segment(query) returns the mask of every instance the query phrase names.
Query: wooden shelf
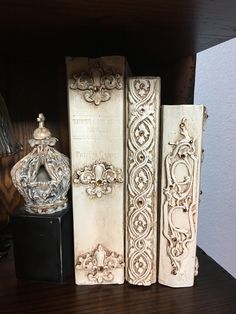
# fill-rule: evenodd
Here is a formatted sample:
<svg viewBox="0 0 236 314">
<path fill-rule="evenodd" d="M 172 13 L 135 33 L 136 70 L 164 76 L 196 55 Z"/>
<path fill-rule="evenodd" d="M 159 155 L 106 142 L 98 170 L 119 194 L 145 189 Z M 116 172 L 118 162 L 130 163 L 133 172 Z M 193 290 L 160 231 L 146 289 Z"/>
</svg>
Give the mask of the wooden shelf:
<svg viewBox="0 0 236 314">
<path fill-rule="evenodd" d="M 149 287 L 139 287 L 126 284 L 122 285 L 84 286 L 75 286 L 72 277 L 70 281 L 62 285 L 53 283 L 39 283 L 28 281 L 18 280 L 15 278 L 13 257 L 11 255 L 0 262 L 0 310 L 1 314 L 10 313 L 83 313 L 116 313 L 147 313 L 179 313 L 183 314 L 196 313 L 212 313 L 216 314 L 221 313 L 235 313 L 236 307 L 236 280 L 232 277 L 201 250 L 197 250 L 200 263 L 200 274 L 196 279 L 195 286 L 190 288 L 174 289 L 156 284 Z"/>
<path fill-rule="evenodd" d="M 148 0 L 118 0 L 114 1 L 108 0 L 62 0 L 58 1 L 48 0 L 35 1 L 27 0 L 9 0 L 0 2 L 0 21 L 1 51 L 9 53 L 45 53 L 53 55 L 107 55 L 118 54 L 125 55 L 132 60 L 133 69 L 140 62 L 150 67 L 161 62 L 166 62 L 190 55 L 234 37 L 236 33 L 236 2 L 232 0 Z"/>
</svg>

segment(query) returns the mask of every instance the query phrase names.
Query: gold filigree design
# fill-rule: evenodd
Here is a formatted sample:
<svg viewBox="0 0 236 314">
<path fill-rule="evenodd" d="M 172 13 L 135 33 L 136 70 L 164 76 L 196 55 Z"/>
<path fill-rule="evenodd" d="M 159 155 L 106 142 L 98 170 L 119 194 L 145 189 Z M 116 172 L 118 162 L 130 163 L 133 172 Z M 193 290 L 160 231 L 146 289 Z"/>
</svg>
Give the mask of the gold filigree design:
<svg viewBox="0 0 236 314">
<path fill-rule="evenodd" d="M 163 234 L 168 241 L 167 250 L 167 254 L 171 261 L 173 275 L 177 275 L 181 268 L 182 261 L 188 256 L 188 244 L 194 240 L 196 235 L 195 217 L 197 206 L 196 183 L 197 165 L 198 159 L 195 153 L 195 144 L 196 140 L 190 136 L 187 127 L 187 119 L 183 118 L 179 126 L 181 138 L 174 143 L 169 143 L 173 148 L 171 152 L 166 156 L 165 163 L 166 176 L 167 184 L 164 192 L 166 199 L 163 206 Z M 182 175 L 180 181 L 179 173 L 185 172 Z"/>
<path fill-rule="evenodd" d="M 128 222 L 127 239 L 127 269 L 126 273 L 128 282 L 139 285 L 151 285 L 153 278 L 153 273 L 155 250 L 153 242 L 154 232 L 154 208 L 153 204 L 154 192 L 154 180 L 155 166 L 153 162 L 155 154 L 155 146 L 156 112 L 154 100 L 156 95 L 155 84 L 154 80 L 142 79 L 129 80 L 128 89 L 129 112 L 128 133 L 128 190 L 128 199 L 127 218 Z"/>
<path fill-rule="evenodd" d="M 108 282 L 112 282 L 114 278 L 113 271 L 118 268 L 123 268 L 124 264 L 123 257 L 115 252 L 110 251 L 102 245 L 98 243 L 98 246 L 92 252 L 88 252 L 84 254 L 79 256 L 76 263 L 76 268 L 80 270 L 85 270 L 87 273 L 87 278 L 91 281 L 98 283 Z"/>
<path fill-rule="evenodd" d="M 123 86 L 123 82 L 121 74 L 116 74 L 111 70 L 105 71 L 98 63 L 92 66 L 91 66 L 88 73 L 85 72 L 73 74 L 72 78 L 72 82 L 69 87 L 74 90 L 78 89 L 79 90 L 84 91 L 83 95 L 85 100 L 88 102 L 93 103 L 97 106 L 104 102 L 108 101 L 111 97 L 111 92 L 114 88 L 120 90 Z"/>
<path fill-rule="evenodd" d="M 118 183 L 123 183 L 123 174 L 122 169 L 116 168 L 112 165 L 105 162 L 100 161 L 96 161 L 92 164 L 79 169 L 74 172 L 73 181 L 75 184 L 79 184 L 88 185 L 86 189 L 87 194 L 93 197 L 100 198 L 104 195 L 112 193 L 113 184 Z"/>
</svg>

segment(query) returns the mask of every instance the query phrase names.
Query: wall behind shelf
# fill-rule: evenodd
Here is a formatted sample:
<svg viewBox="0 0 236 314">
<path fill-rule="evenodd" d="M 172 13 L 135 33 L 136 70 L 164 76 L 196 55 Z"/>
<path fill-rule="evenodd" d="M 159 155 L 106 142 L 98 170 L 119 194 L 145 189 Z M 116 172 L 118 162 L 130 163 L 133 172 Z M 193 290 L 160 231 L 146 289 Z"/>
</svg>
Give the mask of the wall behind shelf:
<svg viewBox="0 0 236 314">
<path fill-rule="evenodd" d="M 236 61 L 236 38 L 197 54 L 194 103 L 204 103 L 207 107 L 209 116 L 204 137 L 204 143 L 205 155 L 202 170 L 202 187 L 203 193 L 200 206 L 199 221 L 198 243 L 201 248 L 217 262 L 236 278 L 236 168 Z"/>
</svg>

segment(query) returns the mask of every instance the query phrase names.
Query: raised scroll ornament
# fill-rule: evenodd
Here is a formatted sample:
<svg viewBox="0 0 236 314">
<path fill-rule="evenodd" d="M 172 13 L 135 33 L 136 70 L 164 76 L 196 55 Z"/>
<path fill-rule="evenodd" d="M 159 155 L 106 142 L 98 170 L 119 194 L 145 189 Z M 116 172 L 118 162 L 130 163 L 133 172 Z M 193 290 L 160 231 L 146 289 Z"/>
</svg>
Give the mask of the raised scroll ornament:
<svg viewBox="0 0 236 314">
<path fill-rule="evenodd" d="M 194 138 L 190 137 L 187 127 L 187 119 L 183 118 L 179 126 L 181 138 L 174 143 L 169 143 L 173 148 L 171 152 L 166 156 L 165 165 L 167 184 L 164 192 L 166 199 L 164 204 L 163 213 L 164 211 L 163 232 L 165 237 L 168 241 L 167 248 L 167 254 L 170 258 L 172 269 L 172 274 L 177 275 L 181 270 L 182 261 L 187 257 L 189 252 L 188 245 L 191 242 L 195 239 L 196 232 L 195 228 L 195 217 L 197 205 L 197 195 L 194 194 L 196 182 L 196 170 L 198 158 L 195 153 L 196 147 Z"/>
<path fill-rule="evenodd" d="M 77 259 L 76 266 L 77 269 L 87 271 L 87 277 L 90 281 L 94 281 L 98 283 L 103 283 L 104 281 L 108 282 L 112 282 L 114 278 L 114 274 L 113 273 L 114 269 L 120 268 L 124 268 L 124 262 L 122 256 L 114 252 L 110 251 L 99 243 L 95 250 L 79 256 Z"/>
<path fill-rule="evenodd" d="M 123 174 L 121 169 L 115 167 L 108 163 L 99 161 L 95 161 L 92 165 L 86 166 L 77 170 L 74 172 L 73 181 L 76 184 L 81 184 L 89 186 L 86 189 L 87 194 L 93 197 L 101 198 L 103 195 L 110 194 L 112 191 L 113 184 L 118 183 L 123 183 Z"/>
<path fill-rule="evenodd" d="M 116 74 L 109 70 L 105 72 L 103 68 L 98 64 L 92 67 L 91 67 L 88 73 L 85 72 L 73 74 L 72 78 L 72 82 L 69 87 L 74 90 L 78 89 L 79 90 L 84 91 L 83 95 L 85 100 L 88 102 L 93 103 L 97 106 L 102 102 L 108 101 L 111 97 L 111 91 L 114 89 L 122 89 L 123 85 L 123 81 L 120 74 Z"/>
</svg>

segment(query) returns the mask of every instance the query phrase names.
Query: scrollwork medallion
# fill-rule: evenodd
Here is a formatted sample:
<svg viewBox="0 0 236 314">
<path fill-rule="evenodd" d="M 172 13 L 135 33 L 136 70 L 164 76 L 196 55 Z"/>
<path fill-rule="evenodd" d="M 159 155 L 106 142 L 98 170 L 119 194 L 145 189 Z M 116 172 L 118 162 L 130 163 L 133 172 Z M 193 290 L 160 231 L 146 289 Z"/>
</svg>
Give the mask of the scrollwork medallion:
<svg viewBox="0 0 236 314">
<path fill-rule="evenodd" d="M 183 118 L 179 126 L 180 128 L 180 138 L 174 143 L 169 143 L 173 148 L 171 152 L 166 156 L 165 163 L 166 178 L 167 182 L 166 187 L 164 190 L 165 199 L 163 211 L 163 234 L 168 241 L 167 248 L 167 254 L 170 258 L 172 269 L 172 274 L 176 275 L 180 272 L 182 262 L 188 255 L 188 244 L 194 240 L 196 235 L 195 224 L 195 217 L 197 206 L 196 183 L 197 166 L 198 160 L 195 152 L 196 148 L 195 144 L 196 140 L 190 136 L 187 127 L 187 119 Z"/>
<path fill-rule="evenodd" d="M 102 245 L 98 243 L 98 245 L 92 252 L 88 252 L 82 255 L 77 258 L 76 267 L 77 269 L 86 271 L 87 275 L 87 278 L 91 281 L 98 283 L 108 282 L 112 282 L 114 278 L 114 274 L 113 273 L 115 269 L 124 267 L 124 262 L 123 257 L 115 252 L 110 251 Z"/>
<path fill-rule="evenodd" d="M 105 71 L 98 63 L 93 66 L 91 66 L 88 72 L 77 73 L 73 74 L 72 78 L 72 82 L 69 87 L 74 90 L 78 89 L 79 90 L 84 91 L 83 96 L 86 101 L 90 103 L 94 103 L 97 106 L 104 102 L 108 101 L 111 97 L 111 92 L 114 88 L 119 90 L 123 88 L 123 84 L 122 75 L 115 73 L 109 69 Z"/>
<path fill-rule="evenodd" d="M 74 172 L 73 181 L 76 184 L 80 184 L 87 185 L 86 191 L 91 197 L 100 198 L 104 195 L 112 193 L 113 184 L 118 183 L 123 183 L 123 174 L 122 169 L 116 168 L 112 165 L 105 162 L 100 161 L 96 161 L 92 164 L 79 169 Z"/>
</svg>

